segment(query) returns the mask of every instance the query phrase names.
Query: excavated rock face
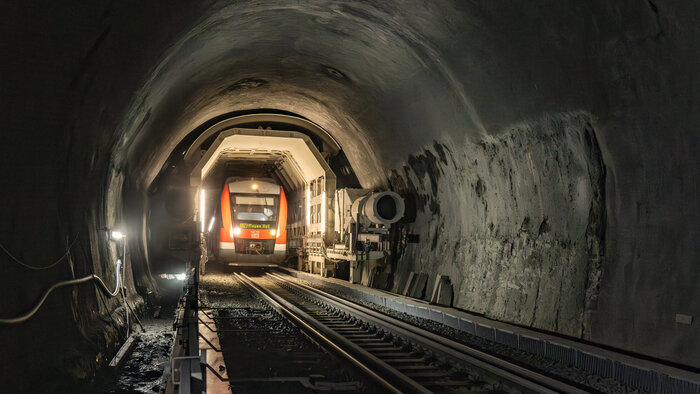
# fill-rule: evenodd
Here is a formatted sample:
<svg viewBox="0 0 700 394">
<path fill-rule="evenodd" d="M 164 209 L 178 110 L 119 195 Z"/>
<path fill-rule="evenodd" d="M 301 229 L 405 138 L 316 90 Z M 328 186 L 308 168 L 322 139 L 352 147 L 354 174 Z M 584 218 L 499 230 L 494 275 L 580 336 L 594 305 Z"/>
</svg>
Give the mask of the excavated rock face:
<svg viewBox="0 0 700 394">
<path fill-rule="evenodd" d="M 398 264 L 399 273 L 404 277 L 411 271 L 426 272 L 436 276 L 442 274 L 456 278 L 454 306 L 485 314 L 490 317 L 580 337 L 584 328 L 584 312 L 594 308 L 600 282 L 605 220 L 604 209 L 605 168 L 590 119 L 586 114 L 545 116 L 542 120 L 515 125 L 497 137 L 488 137 L 477 143 L 469 142 L 461 146 L 435 145 L 408 161 L 401 175 L 397 171 L 391 182 L 418 202 L 415 224 L 407 226 L 409 232 L 425 235 L 420 244 L 408 244 Z M 433 281 L 429 281 L 426 294 L 431 294 Z"/>
<path fill-rule="evenodd" d="M 399 281 L 412 271 L 451 276 L 456 305 L 495 317 L 698 366 L 697 326 L 676 325 L 675 313 L 700 316 L 697 261 L 700 215 L 697 190 L 700 111 L 695 78 L 700 53 L 699 4 L 655 1 L 486 3 L 415 1 L 348 2 L 316 1 L 284 4 L 272 1 L 172 2 L 167 5 L 94 2 L 76 7 L 3 4 L 1 140 L 0 241 L 21 259 L 39 265 L 54 261 L 77 236 L 70 262 L 45 271 L 28 271 L 2 256 L 2 317 L 25 312 L 41 291 L 57 281 L 94 272 L 111 281 L 116 251 L 99 228 L 122 226 L 130 236 L 127 285 L 137 305 L 136 285 L 154 288 L 149 277 L 144 225 L 147 189 L 173 150 L 186 135 L 212 119 L 239 111 L 270 109 L 295 113 L 319 124 L 339 141 L 363 188 L 391 187 L 405 194 L 416 208 L 415 219 L 405 230 L 419 235 L 420 243 L 406 245 L 396 267 Z M 90 285 L 58 291 L 35 318 L 21 327 L 0 327 L 8 350 L 18 361 L 78 377 L 88 376 L 116 344 L 117 300 L 101 300 Z"/>
</svg>

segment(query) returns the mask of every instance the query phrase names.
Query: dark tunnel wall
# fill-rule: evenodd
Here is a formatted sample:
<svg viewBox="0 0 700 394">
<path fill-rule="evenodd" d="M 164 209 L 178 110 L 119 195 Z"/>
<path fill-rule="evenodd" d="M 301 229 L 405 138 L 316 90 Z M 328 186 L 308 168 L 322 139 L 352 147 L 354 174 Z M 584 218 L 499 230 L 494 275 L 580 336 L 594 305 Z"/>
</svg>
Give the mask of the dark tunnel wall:
<svg viewBox="0 0 700 394">
<path fill-rule="evenodd" d="M 122 208 L 128 207 L 126 230 L 137 235 L 145 191 L 181 138 L 207 120 L 231 111 L 270 108 L 301 114 L 328 130 L 339 141 L 364 188 L 390 185 L 424 201 L 409 231 L 419 233 L 422 242 L 405 250 L 398 269 L 399 278 L 411 270 L 450 275 L 457 291 L 456 305 L 504 320 L 551 330 L 699 367 L 698 327 L 675 324 L 676 312 L 700 317 L 697 262 L 698 208 L 698 103 L 697 63 L 700 58 L 697 3 L 630 1 L 614 2 L 420 2 L 341 2 L 315 1 L 280 5 L 278 1 L 134 3 L 93 2 L 66 8 L 53 4 L 3 4 L 1 170 L 0 241 L 23 259 L 40 264 L 64 253 L 67 239 L 79 238 L 72 261 L 76 277 L 94 271 L 110 278 L 113 255 L 98 228 L 122 225 Z M 87 375 L 117 339 L 105 314 L 116 307 L 116 300 L 100 307 L 91 286 L 58 291 L 43 310 L 23 327 L 0 327 L 7 335 L 44 337 L 41 327 L 50 323 L 61 333 L 59 341 L 39 340 L 29 360 Z M 72 277 L 67 264 L 42 272 L 27 271 L 2 256 L 2 316 L 20 314 L 51 282 Z M 131 259 L 143 265 L 139 246 Z M 121 186 L 126 178 L 128 197 L 126 207 Z M 31 358 L 38 354 L 60 354 L 64 356 Z M 40 343 L 54 350 L 39 353 Z"/>
</svg>

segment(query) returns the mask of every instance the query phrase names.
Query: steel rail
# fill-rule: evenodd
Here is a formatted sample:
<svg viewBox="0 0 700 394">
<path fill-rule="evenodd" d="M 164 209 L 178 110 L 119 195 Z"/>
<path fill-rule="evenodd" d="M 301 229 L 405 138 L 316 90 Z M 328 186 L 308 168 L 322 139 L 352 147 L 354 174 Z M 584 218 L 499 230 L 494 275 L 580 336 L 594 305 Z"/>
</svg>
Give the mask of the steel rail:
<svg viewBox="0 0 700 394">
<path fill-rule="evenodd" d="M 430 391 L 375 356 L 343 337 L 290 302 L 272 291 L 261 286 L 250 279 L 247 275 L 236 273 L 235 275 L 241 282 L 260 296 L 277 310 L 287 316 L 303 330 L 352 363 L 386 389 L 395 393 L 415 392 L 420 393 L 432 393 Z M 381 371 L 381 375 L 377 371 Z"/>
<path fill-rule="evenodd" d="M 534 371 L 452 340 L 443 337 L 405 322 L 336 296 L 303 284 L 297 283 L 277 274 L 269 273 L 267 275 L 285 284 L 289 285 L 310 296 L 318 299 L 348 313 L 409 339 L 459 359 L 510 382 L 527 390 L 539 393 L 557 393 L 561 392 L 574 393 L 587 393 L 588 391 Z"/>
</svg>

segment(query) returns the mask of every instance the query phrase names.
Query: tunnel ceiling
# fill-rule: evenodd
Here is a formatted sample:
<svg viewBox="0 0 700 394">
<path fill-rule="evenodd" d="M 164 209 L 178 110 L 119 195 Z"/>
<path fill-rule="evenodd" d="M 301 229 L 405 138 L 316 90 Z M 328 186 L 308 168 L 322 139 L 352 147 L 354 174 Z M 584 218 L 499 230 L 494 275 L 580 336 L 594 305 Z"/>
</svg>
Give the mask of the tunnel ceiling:
<svg viewBox="0 0 700 394">
<path fill-rule="evenodd" d="M 392 127 L 383 120 L 382 98 L 400 98 L 406 83 L 405 75 L 411 75 L 415 83 L 421 82 L 434 89 L 446 92 L 448 97 L 455 95 L 455 88 L 449 80 L 431 75 L 433 69 L 440 74 L 450 73 L 442 67 L 411 24 L 403 23 L 411 15 L 389 14 L 390 10 L 378 6 L 338 4 L 330 8 L 320 3 L 297 7 L 262 2 L 217 8 L 182 37 L 168 52 L 147 82 L 123 126 L 126 139 L 134 138 L 136 142 L 129 151 L 146 169 L 144 182 L 148 183 L 169 152 L 165 149 L 157 155 L 143 155 L 141 149 L 162 142 L 171 147 L 187 132 L 211 118 L 226 112 L 259 108 L 273 108 L 298 114 L 316 123 L 328 131 L 343 148 L 363 185 L 376 186 L 386 182 L 379 160 L 387 159 L 375 153 L 391 140 L 377 138 Z M 434 25 L 429 33 L 448 36 L 439 22 L 441 16 L 428 8 L 422 22 Z M 427 143 L 429 138 L 415 138 L 422 133 L 396 130 L 405 137 L 391 144 Z M 391 116 L 414 110 L 393 108 Z M 139 125 L 138 137 L 129 134 L 136 132 L 132 125 Z M 166 135 L 152 130 L 170 130 Z"/>
</svg>

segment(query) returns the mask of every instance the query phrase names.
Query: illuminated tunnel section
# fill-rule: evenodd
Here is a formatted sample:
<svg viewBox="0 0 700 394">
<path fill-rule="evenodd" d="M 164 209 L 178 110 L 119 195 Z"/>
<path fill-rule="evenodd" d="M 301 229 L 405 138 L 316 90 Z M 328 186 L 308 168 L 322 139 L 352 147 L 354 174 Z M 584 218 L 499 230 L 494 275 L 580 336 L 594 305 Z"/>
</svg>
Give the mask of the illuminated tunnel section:
<svg viewBox="0 0 700 394">
<path fill-rule="evenodd" d="M 260 235 L 259 231 L 251 231 L 236 227 L 231 223 L 232 203 L 236 195 L 242 193 L 249 196 L 257 193 L 264 194 L 262 186 L 277 195 L 274 211 L 284 228 L 277 228 L 280 232 L 275 239 L 282 243 L 276 246 L 272 256 L 262 256 L 240 255 L 243 244 L 236 244 L 234 253 L 225 258 L 221 256 L 222 249 L 215 253 L 217 262 L 236 264 L 252 263 L 256 258 L 261 263 L 281 263 L 292 258 L 302 242 L 307 232 L 306 219 L 310 212 L 301 212 L 297 209 L 288 213 L 287 206 L 307 206 L 303 199 L 314 185 L 324 186 L 324 195 L 334 195 L 336 184 L 336 176 L 326 161 L 330 154 L 339 155 L 339 150 L 326 151 L 324 156 L 316 145 L 310 137 L 301 132 L 257 129 L 227 128 L 219 124 L 214 126 L 220 132 L 206 150 L 201 150 L 198 161 L 191 160 L 193 167 L 189 178 L 191 187 L 200 189 L 198 215 L 204 233 L 206 220 L 211 216 L 221 216 L 223 223 L 222 234 L 230 230 L 230 235 L 224 234 L 224 238 L 230 244 L 236 243 L 234 235 L 241 235 L 241 243 L 250 244 L 253 240 L 243 241 L 255 234 Z M 215 195 L 223 183 L 226 196 L 230 190 L 231 200 L 223 196 L 220 205 L 215 211 L 214 199 L 205 197 Z M 333 230 L 333 222 L 329 220 L 327 229 L 323 230 L 329 243 L 335 241 L 329 230 Z M 288 234 L 286 226 L 289 221 L 290 228 L 302 229 L 303 235 L 296 232 Z M 208 243 L 216 251 L 216 243 L 210 238 Z M 231 127 L 235 120 L 222 122 Z M 292 243 L 287 254 L 287 238 Z M 204 270 L 206 261 L 202 259 L 200 267 Z M 254 190 L 248 190 L 247 183 Z M 227 247 L 224 242 L 219 247 Z M 169 228 L 162 228 L 166 233 Z M 204 235 L 211 238 L 211 233 Z"/>
<path fill-rule="evenodd" d="M 165 5 L 97 1 L 77 7 L 3 4 L 3 64 L 0 151 L 3 186 L 0 190 L 1 296 L 0 319 L 26 315 L 53 284 L 97 275 L 110 287 L 117 276 L 125 283 L 127 304 L 86 282 L 57 288 L 28 321 L 1 325 L 6 377 L 19 387 L 35 380 L 37 368 L 58 385 L 91 379 L 120 345 L 126 309 L 140 310 L 166 291 L 160 274 L 178 274 L 193 242 L 191 234 L 198 192 L 189 182 L 193 165 L 222 132 L 217 127 L 296 132 L 307 136 L 335 176 L 335 188 L 395 192 L 405 204 L 404 218 L 392 225 L 390 292 L 401 292 L 412 275 L 427 274 L 426 296 L 440 276 L 448 276 L 454 287 L 453 306 L 501 321 L 563 335 L 694 368 L 700 367 L 697 318 L 700 314 L 697 238 L 700 220 L 697 154 L 700 144 L 697 77 L 700 5 L 667 1 L 571 2 L 483 2 L 315 1 L 283 4 L 268 0 L 233 2 L 175 2 Z M 295 177 L 280 174 L 292 213 L 308 193 Z M 270 172 L 263 161 L 235 164 L 235 170 L 254 178 Z M 227 163 L 217 163 L 210 182 L 222 182 Z M 392 205 L 377 199 L 379 216 L 392 216 Z M 110 239 L 112 229 L 127 234 L 123 242 Z M 320 206 L 322 191 L 313 192 L 314 203 Z"/>
</svg>

